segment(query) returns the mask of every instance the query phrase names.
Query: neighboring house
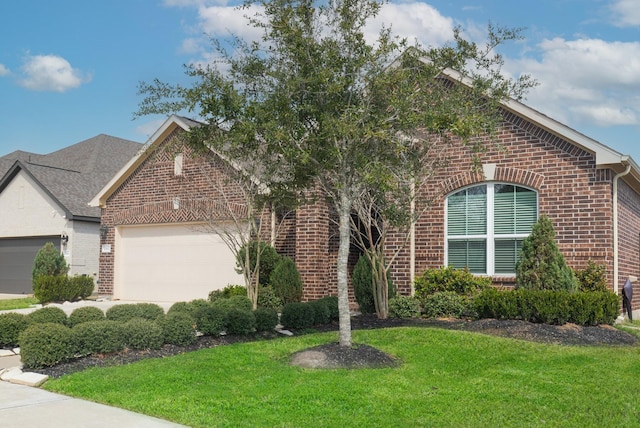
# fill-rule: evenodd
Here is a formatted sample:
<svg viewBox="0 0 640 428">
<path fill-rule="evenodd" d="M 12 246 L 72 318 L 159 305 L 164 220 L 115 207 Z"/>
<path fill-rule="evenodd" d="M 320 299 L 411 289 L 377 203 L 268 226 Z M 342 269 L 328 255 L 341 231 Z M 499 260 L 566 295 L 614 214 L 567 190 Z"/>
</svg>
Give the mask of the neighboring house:
<svg viewBox="0 0 640 428">
<path fill-rule="evenodd" d="M 471 151 L 457 143 L 448 149 L 449 163 L 434 175 L 422 199 L 432 201 L 412 230 L 408 244 L 400 234 L 387 240 L 388 248 L 402 248 L 391 269 L 394 284 L 402 294 L 411 294 L 414 278 L 428 268 L 449 265 L 464 267 L 479 275 L 490 275 L 497 286 L 514 286 L 515 261 L 521 244 L 540 214 L 546 213 L 554 224 L 557 242 L 569 265 L 575 268 L 584 268 L 589 260 L 606 266 L 608 283 L 617 294 L 629 275 L 640 275 L 640 168 L 633 160 L 518 102 L 503 103 L 503 122 L 498 133 L 498 145 L 487 141 L 487 151 L 481 155 L 481 169 L 474 170 Z M 206 297 L 208 291 L 241 281 L 234 270 L 234 261 L 223 244 L 197 225 L 203 220 L 193 195 L 216 199 L 216 194 L 205 177 L 225 173 L 204 157 L 188 157 L 188 149 L 176 150 L 175 138 L 197 123 L 172 115 L 153 136 L 142 153 L 132 160 L 93 200 L 91 204 L 103 208 L 102 221 L 108 229 L 100 259 L 100 292 L 122 299 L 186 300 Z M 287 220 L 274 241 L 277 250 L 294 258 L 304 282 L 304 298 L 313 299 L 336 293 L 337 233 L 325 203 L 301 207 Z M 354 264 L 358 254 L 354 251 L 349 262 Z M 175 148 L 171 151 L 160 150 L 168 144 Z"/>
<path fill-rule="evenodd" d="M 17 151 L 0 157 L 0 293 L 28 294 L 33 292 L 31 274 L 36 253 L 46 242 L 51 242 L 62 251 L 70 268 L 70 274 L 97 275 L 98 265 L 100 210 L 89 206 L 88 202 L 142 146 L 138 143 L 105 135 L 100 135 L 46 155 Z"/>
</svg>

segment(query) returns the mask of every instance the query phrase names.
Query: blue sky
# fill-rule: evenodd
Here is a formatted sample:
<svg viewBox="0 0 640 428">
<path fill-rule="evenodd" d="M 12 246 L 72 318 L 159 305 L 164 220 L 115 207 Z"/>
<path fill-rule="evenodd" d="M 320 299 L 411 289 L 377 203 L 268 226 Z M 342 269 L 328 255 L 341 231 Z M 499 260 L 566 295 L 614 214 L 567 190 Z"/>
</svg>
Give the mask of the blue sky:
<svg viewBox="0 0 640 428">
<path fill-rule="evenodd" d="M 168 83 L 185 82 L 183 64 L 207 61 L 210 53 L 205 35 L 224 36 L 230 31 L 248 38 L 255 36 L 233 4 L 222 1 L 194 0 L 22 0 L 3 3 L 0 34 L 0 155 L 16 150 L 48 153 L 103 133 L 144 143 L 163 120 L 157 117 L 132 118 L 141 99 L 137 94 L 137 83 L 157 78 Z M 640 162 L 640 6 L 637 0 L 434 0 L 422 2 L 398 1 L 386 5 L 371 29 L 373 35 L 379 23 L 391 24 L 395 33 L 417 38 L 425 45 L 438 45 L 450 40 L 453 26 L 460 25 L 469 39 L 482 40 L 488 22 L 510 27 L 526 27 L 524 40 L 505 47 L 505 71 L 512 76 L 529 73 L 541 84 L 527 95 L 526 104 Z"/>
</svg>

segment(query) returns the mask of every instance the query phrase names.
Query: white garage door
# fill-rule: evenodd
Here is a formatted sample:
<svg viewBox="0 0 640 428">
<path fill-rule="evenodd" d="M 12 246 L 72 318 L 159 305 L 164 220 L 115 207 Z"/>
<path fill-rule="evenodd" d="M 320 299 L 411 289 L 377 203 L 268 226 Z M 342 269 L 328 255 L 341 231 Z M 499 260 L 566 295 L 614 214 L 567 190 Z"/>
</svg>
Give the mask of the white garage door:
<svg viewBox="0 0 640 428">
<path fill-rule="evenodd" d="M 235 258 L 227 246 L 218 235 L 198 230 L 197 226 L 173 225 L 153 226 L 121 227 L 117 230 L 115 251 L 114 298 L 124 300 L 170 302 L 192 300 L 198 298 L 207 298 L 210 291 L 223 288 L 230 284 L 243 284 L 242 276 L 235 272 Z"/>
</svg>

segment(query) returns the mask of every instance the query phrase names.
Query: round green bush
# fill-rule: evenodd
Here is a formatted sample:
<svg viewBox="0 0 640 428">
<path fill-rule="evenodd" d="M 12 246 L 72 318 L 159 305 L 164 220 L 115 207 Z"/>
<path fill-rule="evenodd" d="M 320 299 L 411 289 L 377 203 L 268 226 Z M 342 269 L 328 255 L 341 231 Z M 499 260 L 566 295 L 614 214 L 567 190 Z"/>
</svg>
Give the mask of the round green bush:
<svg viewBox="0 0 640 428">
<path fill-rule="evenodd" d="M 164 309 L 158 305 L 153 303 L 137 303 L 135 305 L 139 312 L 139 317 L 145 319 L 153 321 L 164 316 L 165 314 Z"/>
<path fill-rule="evenodd" d="M 198 330 L 204 335 L 211 336 L 218 336 L 225 328 L 224 324 L 225 316 L 227 310 L 219 307 L 215 307 L 212 305 L 206 305 L 198 308 L 195 314 L 196 325 Z"/>
<path fill-rule="evenodd" d="M 85 299 L 93 294 L 94 288 L 94 282 L 93 277 L 86 275 L 75 275 L 68 279 L 68 283 L 67 285 L 70 298 L 66 300 L 74 301 L 80 299 Z"/>
<path fill-rule="evenodd" d="M 224 321 L 225 330 L 227 334 L 247 335 L 255 331 L 256 323 L 256 319 L 253 311 L 249 311 L 236 308 L 232 308 L 225 314 Z"/>
<path fill-rule="evenodd" d="M 419 301 L 415 297 L 398 295 L 389 300 L 389 316 L 393 318 L 416 318 L 420 316 L 421 312 L 421 306 Z"/>
<path fill-rule="evenodd" d="M 457 318 L 461 317 L 466 308 L 466 297 L 452 291 L 446 291 L 444 292 L 439 292 L 423 297 L 422 302 L 424 315 L 428 318 L 451 317 Z"/>
<path fill-rule="evenodd" d="M 29 323 L 51 323 L 66 324 L 67 320 L 67 315 L 61 308 L 53 306 L 47 306 L 49 307 L 44 307 L 37 310 L 28 314 L 27 317 Z"/>
<path fill-rule="evenodd" d="M 331 315 L 330 310 L 326 301 L 320 299 L 320 300 L 311 301 L 307 303 L 313 309 L 314 313 L 314 325 L 322 325 L 327 324 L 331 322 Z"/>
<path fill-rule="evenodd" d="M 157 349 L 161 348 L 164 342 L 163 330 L 157 323 L 151 320 L 142 318 L 134 318 L 123 324 L 123 329 L 125 340 L 125 346 L 130 349 L 138 350 L 151 349 Z"/>
<path fill-rule="evenodd" d="M 74 327 L 75 325 L 90 321 L 99 321 L 105 319 L 105 313 L 99 308 L 92 306 L 86 306 L 84 307 L 80 307 L 74 310 L 69 316 L 67 320 L 67 325 L 70 327 Z"/>
<path fill-rule="evenodd" d="M 254 312 L 255 317 L 256 321 L 256 331 L 261 332 L 269 332 L 274 330 L 277 325 L 279 321 L 278 314 L 275 309 L 264 307 L 258 307 Z"/>
<path fill-rule="evenodd" d="M 175 311 L 167 314 L 164 318 L 157 320 L 158 323 L 162 329 L 165 343 L 180 346 L 185 346 L 195 342 L 197 340 L 196 331 L 196 323 L 194 318 L 190 315 L 183 312 Z"/>
<path fill-rule="evenodd" d="M 298 302 L 295 302 L 284 305 L 281 315 L 281 324 L 287 328 L 304 329 L 312 326 L 315 320 L 315 311 L 311 306 L 305 303 Z"/>
<path fill-rule="evenodd" d="M 167 314 L 172 313 L 179 312 L 188 314 L 194 317 L 198 309 L 202 307 L 209 307 L 211 302 L 204 299 L 197 299 L 187 302 L 177 302 L 172 305 L 167 312 Z"/>
<path fill-rule="evenodd" d="M 229 298 L 222 298 L 215 301 L 210 304 L 214 307 L 224 310 L 236 309 L 248 311 L 252 311 L 253 307 L 252 303 L 248 297 L 244 296 L 233 296 Z"/>
<path fill-rule="evenodd" d="M 33 283 L 33 289 L 35 298 L 41 303 L 44 304 L 52 302 L 61 302 L 70 300 L 74 300 L 69 297 L 68 286 L 69 280 L 65 273 L 62 275 L 39 275 L 34 278 Z"/>
<path fill-rule="evenodd" d="M 59 323 L 37 323 L 29 326 L 19 335 L 19 342 L 21 353 L 21 360 L 25 368 L 34 369 L 54 365 L 68 360 L 74 357 L 74 344 L 72 330 L 65 326 Z"/>
<path fill-rule="evenodd" d="M 339 317 L 339 312 L 338 297 L 336 296 L 326 296 L 318 300 L 324 301 L 329 310 L 330 316 L 330 320 L 333 321 L 338 321 Z"/>
<path fill-rule="evenodd" d="M 125 336 L 123 327 L 123 323 L 110 320 L 105 320 L 101 321 L 91 321 L 76 325 L 72 329 L 76 352 L 82 355 L 87 355 L 97 353 L 108 353 L 120 351 L 125 348 Z"/>
<path fill-rule="evenodd" d="M 27 317 L 23 314 L 11 312 L 0 314 L 0 347 L 18 347 L 19 334 L 26 329 L 29 324 Z"/>
</svg>

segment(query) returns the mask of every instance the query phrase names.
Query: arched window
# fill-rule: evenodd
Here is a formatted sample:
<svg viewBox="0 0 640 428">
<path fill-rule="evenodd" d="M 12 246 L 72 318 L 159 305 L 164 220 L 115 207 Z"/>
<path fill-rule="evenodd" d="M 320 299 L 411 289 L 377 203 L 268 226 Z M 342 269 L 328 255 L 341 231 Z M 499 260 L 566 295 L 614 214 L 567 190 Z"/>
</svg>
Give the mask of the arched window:
<svg viewBox="0 0 640 428">
<path fill-rule="evenodd" d="M 528 188 L 502 183 L 487 183 L 466 188 L 449 195 L 446 202 L 446 256 L 448 265 L 458 268 L 468 267 L 472 273 L 492 275 L 515 275 L 515 265 L 524 238 L 528 236 L 538 216 L 537 192 Z"/>
</svg>

